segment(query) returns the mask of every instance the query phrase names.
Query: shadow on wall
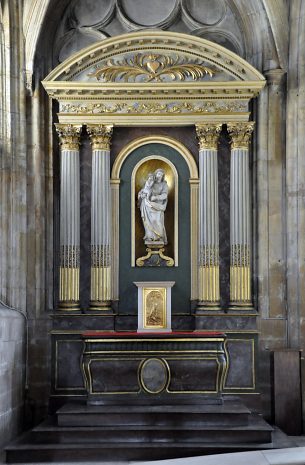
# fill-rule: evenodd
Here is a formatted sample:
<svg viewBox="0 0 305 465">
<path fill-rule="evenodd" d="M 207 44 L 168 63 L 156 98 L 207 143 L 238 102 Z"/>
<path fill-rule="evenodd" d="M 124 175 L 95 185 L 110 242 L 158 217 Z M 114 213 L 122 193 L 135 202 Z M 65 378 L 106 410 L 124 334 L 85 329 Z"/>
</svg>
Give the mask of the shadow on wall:
<svg viewBox="0 0 305 465">
<path fill-rule="evenodd" d="M 0 449 L 21 432 L 22 428 L 24 400 L 25 376 L 26 342 L 26 318 L 24 314 L 5 305 L 0 300 Z"/>
</svg>

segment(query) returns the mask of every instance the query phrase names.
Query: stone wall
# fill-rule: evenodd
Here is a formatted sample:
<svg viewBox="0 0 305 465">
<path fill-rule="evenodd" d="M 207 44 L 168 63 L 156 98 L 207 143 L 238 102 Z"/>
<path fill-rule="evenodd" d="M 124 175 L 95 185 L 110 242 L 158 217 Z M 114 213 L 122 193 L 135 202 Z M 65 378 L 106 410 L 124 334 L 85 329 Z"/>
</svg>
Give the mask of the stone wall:
<svg viewBox="0 0 305 465">
<path fill-rule="evenodd" d="M 101 26 L 102 12 L 85 8 L 86 3 L 98 9 L 106 2 L 58 0 L 2 0 L 0 4 L 0 230 L 1 241 L 0 268 L 0 298 L 27 313 L 30 321 L 29 338 L 29 383 L 28 406 L 34 423 L 43 415 L 48 402 L 49 354 L 47 338 L 50 321 L 48 315 L 57 300 L 53 294 L 56 264 L 53 253 L 57 225 L 52 223 L 59 210 L 53 190 L 53 179 L 58 177 L 57 167 L 53 165 L 52 119 L 56 117 L 40 82 L 60 61 L 87 43 L 88 24 L 99 24 L 91 28 L 90 42 L 100 40 L 103 34 L 113 36 L 138 26 L 120 21 L 115 14 Z M 268 84 L 253 107 L 253 118 L 256 122 L 253 150 L 253 190 L 254 274 L 255 303 L 259 313 L 260 347 L 260 373 L 264 412 L 269 417 L 271 412 L 270 353 L 277 348 L 305 348 L 305 289 L 304 284 L 305 264 L 305 222 L 304 181 L 305 177 L 304 132 L 305 99 L 304 84 L 304 1 L 266 0 L 228 0 L 223 20 L 215 26 L 205 24 L 213 13 L 216 22 L 221 2 L 213 2 L 213 7 L 208 10 L 202 7 L 207 1 L 194 4 L 198 10 L 189 12 L 198 19 L 199 24 L 181 9 L 162 28 L 184 32 L 190 32 L 225 45 L 238 53 L 267 76 Z M 22 344 L 16 329 L 9 329 L 22 324 L 22 315 L 6 309 L 0 316 L 0 370 L 1 375 L 0 396 L 0 437 L 5 439 L 17 429 L 3 427 L 18 419 L 16 403 L 17 395 L 14 390 L 11 401 L 9 391 L 9 376 L 3 373 L 16 373 L 14 388 L 18 385 L 19 372 L 14 364 Z M 145 10 L 134 11 L 133 7 L 127 14 L 132 15 L 135 22 L 146 19 Z M 209 18 L 202 17 L 205 11 L 209 11 Z M 7 349 L 15 344 L 18 350 Z M 186 0 L 182 0 L 184 5 L 192 5 Z"/>
<path fill-rule="evenodd" d="M 24 408 L 25 369 L 26 347 L 26 319 L 21 313 L 15 310 L 5 307 L 0 302 L 0 448 L 6 444 L 21 431 Z"/>
</svg>

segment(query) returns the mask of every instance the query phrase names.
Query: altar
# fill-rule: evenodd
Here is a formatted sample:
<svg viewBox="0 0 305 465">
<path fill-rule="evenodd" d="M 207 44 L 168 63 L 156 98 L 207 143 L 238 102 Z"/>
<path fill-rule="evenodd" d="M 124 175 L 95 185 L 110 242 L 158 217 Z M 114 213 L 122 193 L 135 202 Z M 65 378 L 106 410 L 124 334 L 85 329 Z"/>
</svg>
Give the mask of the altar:
<svg viewBox="0 0 305 465">
<path fill-rule="evenodd" d="M 263 76 L 248 63 L 227 49 L 201 38 L 178 33 L 158 31 L 142 31 L 107 39 L 84 49 L 54 69 L 42 83 L 57 108 L 55 127 L 58 139 L 59 178 L 57 187 L 59 210 L 55 247 L 57 251 L 56 311 L 52 316 L 52 375 L 50 405 L 53 412 L 76 400 L 91 411 L 109 412 L 121 405 L 127 408 L 181 408 L 192 405 L 201 410 L 213 405 L 215 418 L 221 422 L 218 409 L 226 405 L 233 395 L 241 398 L 236 402 L 260 410 L 260 399 L 256 373 L 258 334 L 252 277 L 253 258 L 252 245 L 250 164 L 254 122 L 250 121 L 249 104 L 266 84 Z M 77 421 L 99 420 L 85 409 L 89 416 L 81 414 Z M 60 419 L 66 414 L 61 410 Z"/>
<path fill-rule="evenodd" d="M 86 331 L 82 334 L 84 349 L 82 356 L 82 369 L 86 387 L 88 404 L 117 404 L 132 405 L 143 404 L 152 405 L 184 403 L 222 403 L 222 393 L 227 366 L 227 355 L 225 347 L 225 335 L 214 332 L 209 333 L 203 332 L 157 333 L 115 332 Z"/>
</svg>

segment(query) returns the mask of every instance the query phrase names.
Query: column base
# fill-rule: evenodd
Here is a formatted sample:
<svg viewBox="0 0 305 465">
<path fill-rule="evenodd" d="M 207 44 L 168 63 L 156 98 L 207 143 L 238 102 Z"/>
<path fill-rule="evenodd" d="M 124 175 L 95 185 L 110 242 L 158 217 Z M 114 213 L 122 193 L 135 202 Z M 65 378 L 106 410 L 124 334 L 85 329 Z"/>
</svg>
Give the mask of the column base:
<svg viewBox="0 0 305 465">
<path fill-rule="evenodd" d="M 80 306 L 80 302 L 76 302 L 60 301 L 58 304 L 58 308 L 57 306 L 58 311 L 71 312 L 77 312 L 79 313 L 81 311 Z"/>
<path fill-rule="evenodd" d="M 96 311 L 109 312 L 113 313 L 112 304 L 112 302 L 110 301 L 90 301 L 89 311 Z"/>
<path fill-rule="evenodd" d="M 207 311 L 216 311 L 221 310 L 220 302 L 212 302 L 202 301 L 198 301 L 196 306 L 195 313 L 198 314 L 203 313 Z"/>
<path fill-rule="evenodd" d="M 255 312 L 255 310 L 252 302 L 243 302 L 232 301 L 229 305 L 229 311 L 233 311 L 231 310 L 238 311 L 250 311 Z"/>
</svg>

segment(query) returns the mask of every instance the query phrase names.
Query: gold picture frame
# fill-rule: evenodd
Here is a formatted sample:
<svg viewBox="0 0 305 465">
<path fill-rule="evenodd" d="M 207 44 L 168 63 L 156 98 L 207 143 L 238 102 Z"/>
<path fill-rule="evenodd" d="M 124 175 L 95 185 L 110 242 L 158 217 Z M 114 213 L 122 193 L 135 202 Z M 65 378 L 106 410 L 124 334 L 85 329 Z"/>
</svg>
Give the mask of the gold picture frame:
<svg viewBox="0 0 305 465">
<path fill-rule="evenodd" d="M 166 311 L 167 299 L 166 293 L 167 289 L 163 287 L 157 288 L 153 288 L 143 288 L 143 294 L 142 292 L 143 300 L 142 306 L 143 310 L 143 328 L 147 330 L 150 329 L 165 329 L 167 325 Z"/>
</svg>

